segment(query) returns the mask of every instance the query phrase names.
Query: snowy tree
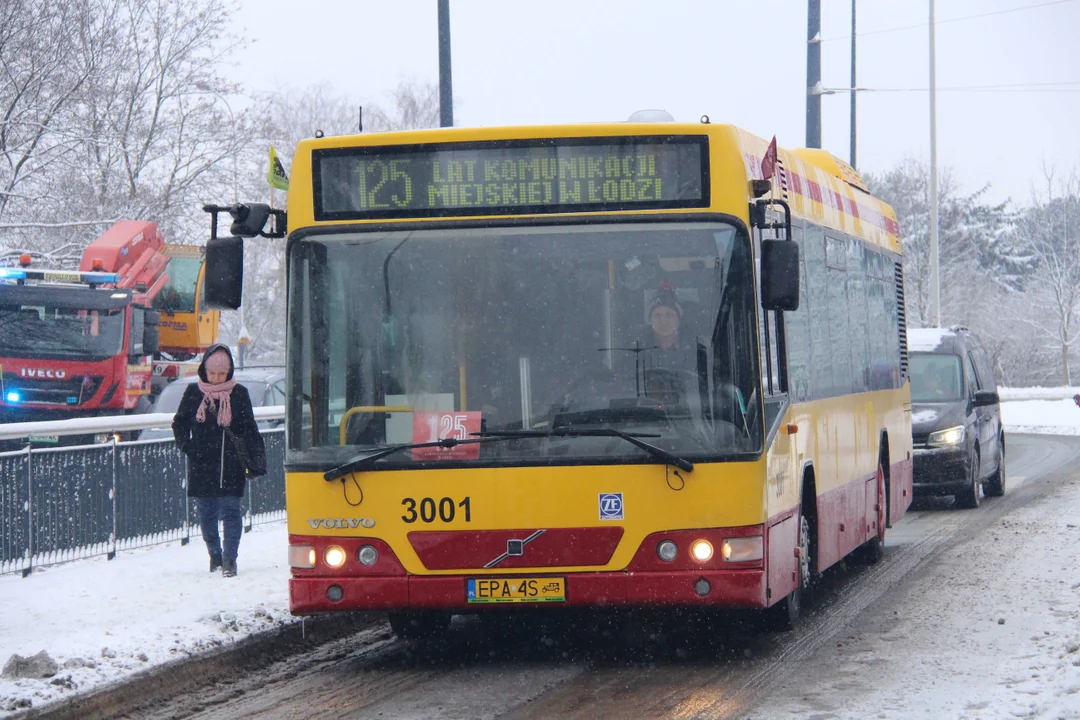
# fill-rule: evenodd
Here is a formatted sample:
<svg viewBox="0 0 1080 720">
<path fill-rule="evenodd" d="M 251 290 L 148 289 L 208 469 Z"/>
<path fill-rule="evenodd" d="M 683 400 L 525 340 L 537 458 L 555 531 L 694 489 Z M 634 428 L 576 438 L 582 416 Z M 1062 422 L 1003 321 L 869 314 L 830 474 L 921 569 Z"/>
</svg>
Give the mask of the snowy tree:
<svg viewBox="0 0 1080 720">
<path fill-rule="evenodd" d="M 86 95 L 88 86 L 106 56 L 108 34 L 99 18 L 102 7 L 93 0 L 53 3 L 36 0 L 8 0 L 0 5 L 0 111 L 0 226 L 9 230 L 24 222 L 41 223 L 34 211 L 41 202 L 53 199 L 43 192 L 41 178 L 54 171 L 56 162 L 73 151 L 84 139 L 71 123 L 77 103 Z"/>
<path fill-rule="evenodd" d="M 0 106 L 9 116 L 0 130 L 0 180 L 7 193 L 0 197 L 0 225 L 8 230 L 0 239 L 2 247 L 52 253 L 65 246 L 84 246 L 117 218 L 157 220 L 170 240 L 187 238 L 203 220 L 196 209 L 207 188 L 228 181 L 228 161 L 251 143 L 250 123 L 235 88 L 223 78 L 224 61 L 239 40 L 227 32 L 232 6 L 223 0 L 79 0 L 69 3 L 50 3 L 43 0 L 11 0 L 0 11 L 7 14 L 0 35 L 0 64 L 9 70 L 0 80 Z"/>
<path fill-rule="evenodd" d="M 370 118 L 364 122 L 370 125 L 370 131 L 406 130 L 439 127 L 440 121 L 439 87 L 432 83 L 421 83 L 414 81 L 402 81 L 390 94 L 390 105 L 386 107 L 376 104 L 366 111 Z"/>
<path fill-rule="evenodd" d="M 942 324 L 947 326 L 961 321 L 966 298 L 980 281 L 990 281 L 1008 288 L 1018 288 L 1033 264 L 1029 253 L 1016 252 L 1013 228 L 1014 220 L 1007 203 L 988 205 L 980 201 L 987 188 L 966 195 L 962 194 L 952 171 L 946 168 L 939 177 L 939 235 L 938 250 Z M 873 193 L 891 205 L 897 213 L 904 250 L 905 286 L 909 323 L 912 327 L 932 325 L 931 310 L 930 204 L 928 166 L 911 158 L 879 176 L 867 175 L 866 180 Z"/>
<path fill-rule="evenodd" d="M 1037 269 L 1028 294 L 1030 306 L 1023 316 L 1045 345 L 1054 350 L 1060 358 L 1060 380 L 1071 386 L 1070 350 L 1080 337 L 1080 194 L 1080 179 L 1075 169 L 1068 177 L 1058 177 L 1053 168 L 1044 168 L 1043 188 L 1034 192 L 1032 206 L 1023 213 L 1019 226 L 1019 235 L 1029 248 L 1035 259 Z"/>
<path fill-rule="evenodd" d="M 356 133 L 359 128 L 361 103 L 348 100 L 324 85 L 314 85 L 301 90 L 285 90 L 257 98 L 254 114 L 263 119 L 258 129 L 259 139 L 241 157 L 239 198 L 262 202 L 268 200 L 269 190 L 265 179 L 268 169 L 268 146 L 274 146 L 286 168 L 291 167 L 291 157 L 298 143 L 320 131 L 327 136 Z M 270 364 L 283 362 L 285 341 L 285 280 L 284 241 L 260 239 L 245 244 L 244 322 L 252 342 L 244 363 Z M 386 104 L 363 103 L 364 132 L 372 132 L 437 127 L 439 123 L 438 89 L 436 85 L 405 81 L 389 93 Z M 222 317 L 222 337 L 227 342 L 235 342 L 241 329 L 239 313 L 224 313 Z M 277 192 L 274 205 L 282 208 L 285 203 L 284 193 Z"/>
</svg>

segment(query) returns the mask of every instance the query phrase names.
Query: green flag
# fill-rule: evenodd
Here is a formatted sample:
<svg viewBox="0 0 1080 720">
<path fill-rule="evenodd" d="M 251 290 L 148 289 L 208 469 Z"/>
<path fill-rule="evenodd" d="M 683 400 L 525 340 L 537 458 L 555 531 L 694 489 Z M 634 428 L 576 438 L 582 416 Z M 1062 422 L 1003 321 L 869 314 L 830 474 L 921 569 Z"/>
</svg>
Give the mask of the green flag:
<svg viewBox="0 0 1080 720">
<path fill-rule="evenodd" d="M 267 177 L 267 181 L 273 187 L 285 191 L 289 190 L 289 182 L 284 168 L 274 148 L 271 146 L 269 152 L 270 165 Z"/>
</svg>

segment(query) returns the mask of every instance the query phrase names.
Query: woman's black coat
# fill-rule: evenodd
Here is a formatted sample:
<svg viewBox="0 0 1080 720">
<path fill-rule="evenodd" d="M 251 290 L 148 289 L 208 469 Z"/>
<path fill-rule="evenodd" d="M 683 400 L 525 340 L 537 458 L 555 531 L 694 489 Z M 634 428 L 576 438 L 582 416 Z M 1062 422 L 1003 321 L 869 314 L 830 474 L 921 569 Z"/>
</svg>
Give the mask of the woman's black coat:
<svg viewBox="0 0 1080 720">
<path fill-rule="evenodd" d="M 197 384 L 192 382 L 186 389 L 172 424 L 177 447 L 188 456 L 188 497 L 242 496 L 245 488 L 245 470 L 234 443 L 217 423 L 216 413 L 207 410 L 205 422 L 197 422 L 196 414 L 203 395 Z M 238 383 L 230 393 L 232 419 L 230 430 L 247 444 L 249 448 L 265 448 L 254 417 L 248 390 Z"/>
</svg>

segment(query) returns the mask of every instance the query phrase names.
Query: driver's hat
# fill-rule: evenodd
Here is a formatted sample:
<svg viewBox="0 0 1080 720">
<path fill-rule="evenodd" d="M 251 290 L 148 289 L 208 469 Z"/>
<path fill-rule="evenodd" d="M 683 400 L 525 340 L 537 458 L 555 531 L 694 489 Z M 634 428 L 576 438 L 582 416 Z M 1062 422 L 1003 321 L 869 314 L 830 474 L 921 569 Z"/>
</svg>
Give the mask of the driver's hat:
<svg viewBox="0 0 1080 720">
<path fill-rule="evenodd" d="M 666 281 L 661 283 L 658 291 L 656 295 L 649 304 L 649 318 L 658 307 L 667 307 L 673 309 L 681 320 L 682 309 L 677 300 L 675 285 Z"/>
</svg>

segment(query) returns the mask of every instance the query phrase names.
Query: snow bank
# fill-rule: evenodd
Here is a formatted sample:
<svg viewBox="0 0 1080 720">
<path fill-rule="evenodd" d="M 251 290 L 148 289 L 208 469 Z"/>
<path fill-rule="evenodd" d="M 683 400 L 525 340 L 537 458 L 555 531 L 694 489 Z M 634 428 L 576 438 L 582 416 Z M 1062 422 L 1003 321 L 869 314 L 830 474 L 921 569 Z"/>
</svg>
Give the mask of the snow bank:
<svg viewBox="0 0 1080 720">
<path fill-rule="evenodd" d="M 115 681 L 156 665 L 232 643 L 248 635 L 295 621 L 288 613 L 287 582 L 289 576 L 285 522 L 257 526 L 241 540 L 238 578 L 227 579 L 208 573 L 208 558 L 202 540 L 193 538 L 190 545 L 172 544 L 122 552 L 113 561 L 97 558 L 38 569 L 28 578 L 0 575 L 0 666 L 13 654 L 29 656 L 43 650 L 62 667 L 53 678 L 38 680 L 0 678 L 0 718 L 31 703 L 33 708 L 72 693 Z"/>
<path fill-rule="evenodd" d="M 1080 394 L 1080 387 L 1075 387 L 1059 386 L 1061 387 L 999 388 L 999 396 L 1002 401 L 1019 400 L 1047 400 L 1072 399 L 1075 395 Z"/>
<path fill-rule="evenodd" d="M 1072 399 L 1065 400 L 1042 400 L 1010 401 L 1001 403 L 1002 420 L 1007 432 L 1066 435 L 1080 435 L 1080 409 Z"/>
</svg>

